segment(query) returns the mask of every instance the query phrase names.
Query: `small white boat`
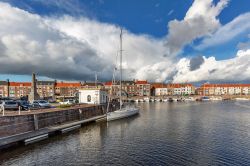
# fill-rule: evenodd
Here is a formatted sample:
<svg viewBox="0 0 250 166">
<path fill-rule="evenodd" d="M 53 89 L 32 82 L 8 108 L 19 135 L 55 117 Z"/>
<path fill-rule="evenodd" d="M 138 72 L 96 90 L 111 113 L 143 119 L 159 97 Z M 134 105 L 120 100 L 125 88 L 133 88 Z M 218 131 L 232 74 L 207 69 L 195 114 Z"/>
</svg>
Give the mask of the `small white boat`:
<svg viewBox="0 0 250 166">
<path fill-rule="evenodd" d="M 235 100 L 242 101 L 246 101 L 250 99 L 246 98 L 235 98 Z"/>
<path fill-rule="evenodd" d="M 161 102 L 161 99 L 156 99 L 157 102 Z"/>
<path fill-rule="evenodd" d="M 149 102 L 151 100 L 147 97 L 145 97 L 144 100 L 145 102 Z"/>
<path fill-rule="evenodd" d="M 163 102 L 168 102 L 168 99 L 163 99 Z"/>
<path fill-rule="evenodd" d="M 210 100 L 215 101 L 222 101 L 224 99 L 221 97 L 211 97 Z"/>
<path fill-rule="evenodd" d="M 139 108 L 137 107 L 124 107 L 126 108 L 121 108 L 123 109 L 119 110 L 112 112 L 108 112 L 107 115 L 107 121 L 111 121 L 120 119 L 128 117 L 135 115 L 139 113 Z"/>
<path fill-rule="evenodd" d="M 139 99 L 139 102 L 144 102 L 144 100 L 143 99 Z"/>
<path fill-rule="evenodd" d="M 206 96 L 204 96 L 200 99 L 203 101 L 210 101 L 210 98 Z"/>
<path fill-rule="evenodd" d="M 172 102 L 177 102 L 179 100 L 176 98 L 171 99 L 174 101 Z"/>
<path fill-rule="evenodd" d="M 140 101 L 137 99 L 134 101 L 137 103 Z"/>
<path fill-rule="evenodd" d="M 184 101 L 194 101 L 196 100 L 192 97 L 187 97 L 189 98 L 185 98 Z"/>
</svg>

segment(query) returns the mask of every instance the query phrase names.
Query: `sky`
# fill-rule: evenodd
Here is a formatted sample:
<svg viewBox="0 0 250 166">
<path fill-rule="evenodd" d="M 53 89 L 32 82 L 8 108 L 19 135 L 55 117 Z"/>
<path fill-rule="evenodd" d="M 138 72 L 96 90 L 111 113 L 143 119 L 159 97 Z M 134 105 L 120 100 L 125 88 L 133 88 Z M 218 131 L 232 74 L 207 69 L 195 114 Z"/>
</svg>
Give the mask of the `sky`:
<svg viewBox="0 0 250 166">
<path fill-rule="evenodd" d="M 124 79 L 146 79 L 152 82 L 168 82 L 181 83 L 190 82 L 194 83 L 201 82 L 250 82 L 250 0 L 244 0 L 136 0 L 91 0 L 4 0 L 0 0 L 0 80 L 30 81 L 32 72 L 38 73 L 40 79 L 48 80 L 87 81 L 94 80 L 96 72 L 100 81 L 106 81 L 112 79 L 112 73 L 115 66 L 117 66 L 116 58 L 119 47 L 119 38 L 120 28 L 124 28 L 123 47 L 123 55 Z"/>
</svg>

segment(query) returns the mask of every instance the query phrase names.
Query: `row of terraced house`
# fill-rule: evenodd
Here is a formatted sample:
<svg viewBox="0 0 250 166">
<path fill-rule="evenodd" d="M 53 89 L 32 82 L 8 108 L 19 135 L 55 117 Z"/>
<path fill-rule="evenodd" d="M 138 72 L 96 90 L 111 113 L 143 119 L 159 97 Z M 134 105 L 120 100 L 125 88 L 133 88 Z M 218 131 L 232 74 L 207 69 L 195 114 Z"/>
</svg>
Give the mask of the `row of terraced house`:
<svg viewBox="0 0 250 166">
<path fill-rule="evenodd" d="M 131 81 L 122 81 L 122 92 L 129 96 L 159 96 L 180 95 L 178 96 L 187 95 L 201 95 L 205 96 L 214 95 L 250 95 L 250 84 L 204 84 L 197 88 L 191 84 L 176 84 L 154 83 L 150 83 L 145 80 L 135 80 Z M 76 82 L 61 82 L 55 80 L 55 81 L 36 81 L 37 88 L 37 92 L 41 98 L 52 98 L 56 99 L 61 98 L 71 98 L 77 96 L 79 89 L 84 88 L 95 88 L 96 86 L 104 88 L 110 92 L 112 88 L 112 94 L 118 94 L 119 92 L 120 86 L 119 82 L 115 83 L 110 82 L 100 83 Z M 17 98 L 26 97 L 30 94 L 31 88 L 31 82 L 18 82 L 0 81 L 0 97 L 4 97 Z"/>
<path fill-rule="evenodd" d="M 80 88 L 92 87 L 96 87 L 96 84 L 91 83 L 79 82 L 67 82 L 47 81 L 37 81 L 36 83 L 37 91 L 38 95 L 42 98 L 48 99 L 50 98 L 54 99 L 63 98 L 71 98 L 76 96 L 79 91 Z M 31 91 L 31 87 L 32 83 L 30 82 L 18 82 L 0 81 L 0 96 L 1 98 L 5 97 L 14 98 L 27 98 Z M 102 86 L 102 84 L 97 84 L 97 86 Z"/>
<path fill-rule="evenodd" d="M 250 95 L 250 84 L 204 84 L 199 88 L 197 90 L 197 94 L 200 95 L 206 96 L 217 95 Z"/>
</svg>

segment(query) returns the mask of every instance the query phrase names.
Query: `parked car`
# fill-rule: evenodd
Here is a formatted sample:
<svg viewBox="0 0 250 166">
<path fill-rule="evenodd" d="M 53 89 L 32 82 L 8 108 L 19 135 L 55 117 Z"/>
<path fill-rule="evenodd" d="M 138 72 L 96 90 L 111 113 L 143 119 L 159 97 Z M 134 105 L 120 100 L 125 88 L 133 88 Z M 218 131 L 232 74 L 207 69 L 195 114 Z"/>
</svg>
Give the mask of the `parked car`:
<svg viewBox="0 0 250 166">
<path fill-rule="evenodd" d="M 34 106 L 32 107 L 46 108 L 51 108 L 51 106 L 47 101 L 43 100 L 34 100 L 32 104 Z"/>
<path fill-rule="evenodd" d="M 49 101 L 47 102 L 52 103 L 56 103 L 56 100 L 51 98 L 47 100 Z"/>
<path fill-rule="evenodd" d="M 19 106 L 21 106 L 22 111 L 23 110 L 27 110 L 32 107 L 31 103 L 30 105 L 28 101 L 24 100 L 18 100 L 15 102 L 17 102 Z"/>
<path fill-rule="evenodd" d="M 0 101 L 0 107 L 2 111 L 4 107 L 5 110 L 9 109 L 7 110 L 18 110 L 18 103 L 14 101 L 10 100 L 3 100 L 5 101 Z"/>
<path fill-rule="evenodd" d="M 72 99 L 67 99 L 61 102 L 58 102 L 63 105 L 67 105 L 74 104 L 76 102 Z"/>
</svg>

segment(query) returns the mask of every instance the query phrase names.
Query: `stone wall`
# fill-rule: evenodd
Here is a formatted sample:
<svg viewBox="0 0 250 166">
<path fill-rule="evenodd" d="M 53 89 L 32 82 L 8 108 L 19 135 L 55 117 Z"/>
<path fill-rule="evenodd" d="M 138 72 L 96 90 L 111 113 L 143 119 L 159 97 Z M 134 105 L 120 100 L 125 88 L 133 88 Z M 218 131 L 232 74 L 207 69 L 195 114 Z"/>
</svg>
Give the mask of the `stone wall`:
<svg viewBox="0 0 250 166">
<path fill-rule="evenodd" d="M 62 110 L 58 111 L 50 112 L 35 114 L 15 116 L 8 116 L 0 117 L 0 138 L 23 133 L 33 131 L 39 129 L 45 128 L 49 126 L 54 126 L 74 121 L 77 121 L 91 118 L 96 116 L 103 115 L 104 115 L 106 111 L 105 106 L 91 106 L 93 107 L 75 108 L 70 108 L 66 110 Z"/>
<path fill-rule="evenodd" d="M 19 116 L 8 116 L 0 117 L 0 138 L 21 133 L 32 131 L 34 130 L 34 119 L 33 115 L 21 115 Z"/>
</svg>

